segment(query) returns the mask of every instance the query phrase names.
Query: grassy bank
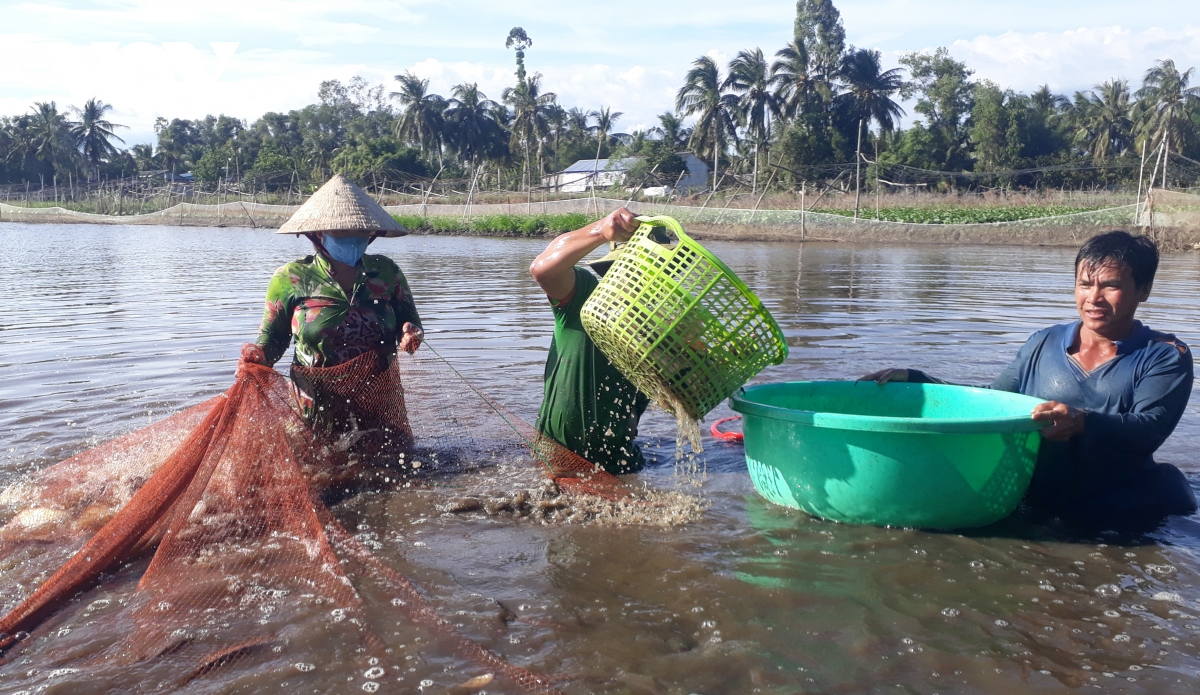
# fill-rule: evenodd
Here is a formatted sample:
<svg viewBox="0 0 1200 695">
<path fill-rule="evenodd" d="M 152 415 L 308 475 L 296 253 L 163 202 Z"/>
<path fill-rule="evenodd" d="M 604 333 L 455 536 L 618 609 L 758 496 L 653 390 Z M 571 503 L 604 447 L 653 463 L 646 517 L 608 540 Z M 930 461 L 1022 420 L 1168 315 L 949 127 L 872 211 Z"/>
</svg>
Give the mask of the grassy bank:
<svg viewBox="0 0 1200 695">
<path fill-rule="evenodd" d="M 467 220 L 457 216 L 430 216 L 404 215 L 394 216 L 399 222 L 415 232 L 431 234 L 473 234 L 495 236 L 539 237 L 554 235 L 582 227 L 592 220 L 591 216 L 579 213 L 522 215 L 518 214 L 483 215 Z M 879 209 L 879 219 L 893 222 L 931 224 L 963 224 L 1017 221 L 1086 212 L 1102 208 L 1095 206 L 1028 205 L 1022 206 L 970 207 L 951 206 L 927 207 L 889 207 Z M 816 211 L 850 217 L 854 214 L 852 209 L 826 208 Z M 875 219 L 875 210 L 863 208 L 859 212 L 859 218 L 867 220 Z"/>
<path fill-rule="evenodd" d="M 424 217 L 416 215 L 393 215 L 399 223 L 416 233 L 494 236 L 529 237 L 551 236 L 581 228 L 593 220 L 593 216 L 580 213 L 515 215 L 509 214 L 476 216 L 468 220 L 455 216 L 440 216 Z"/>
<path fill-rule="evenodd" d="M 1081 207 L 1054 205 L 1027 205 L 1023 206 L 981 207 L 940 206 L 916 207 L 888 207 L 879 209 L 879 219 L 884 221 L 926 224 L 965 224 L 1007 222 L 1056 216 L 1087 212 L 1103 208 L 1093 206 Z M 850 217 L 854 215 L 853 209 L 820 209 L 819 212 L 835 214 Z M 870 220 L 876 219 L 876 211 L 872 208 L 860 208 L 858 217 Z"/>
</svg>

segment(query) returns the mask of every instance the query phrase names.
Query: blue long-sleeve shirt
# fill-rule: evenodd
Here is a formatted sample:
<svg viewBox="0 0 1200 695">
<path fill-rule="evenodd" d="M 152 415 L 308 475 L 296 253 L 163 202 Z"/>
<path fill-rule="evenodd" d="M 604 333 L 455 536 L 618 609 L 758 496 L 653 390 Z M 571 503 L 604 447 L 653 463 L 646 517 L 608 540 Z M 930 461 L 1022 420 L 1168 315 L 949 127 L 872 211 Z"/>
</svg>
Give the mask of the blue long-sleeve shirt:
<svg viewBox="0 0 1200 695">
<path fill-rule="evenodd" d="M 1079 331 L 1080 321 L 1050 327 L 1034 334 L 1019 351 L 1016 358 L 990 387 L 1056 401 L 1087 411 L 1083 432 L 1064 442 L 1044 440 L 1027 499 L 1036 506 L 1060 507 L 1118 489 L 1141 471 L 1154 465 L 1153 453 L 1163 444 L 1183 415 L 1193 384 L 1193 362 L 1189 347 L 1169 334 L 1158 333 L 1137 322 L 1130 337 L 1117 343 L 1117 355 L 1088 373 L 1067 354 Z"/>
</svg>

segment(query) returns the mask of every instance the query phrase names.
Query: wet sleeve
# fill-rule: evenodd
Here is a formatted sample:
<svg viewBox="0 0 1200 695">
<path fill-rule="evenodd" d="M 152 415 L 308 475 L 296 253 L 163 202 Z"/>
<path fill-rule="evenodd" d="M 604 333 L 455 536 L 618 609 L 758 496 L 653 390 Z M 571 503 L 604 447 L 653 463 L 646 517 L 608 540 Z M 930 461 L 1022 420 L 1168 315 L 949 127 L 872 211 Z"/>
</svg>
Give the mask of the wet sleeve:
<svg viewBox="0 0 1200 695">
<path fill-rule="evenodd" d="M 256 343 L 262 347 L 268 364 L 273 366 L 286 351 L 291 341 L 291 319 L 295 306 L 290 277 L 286 271 L 281 269 L 272 278 L 268 286 L 263 317 Z"/>
<path fill-rule="evenodd" d="M 988 387 L 995 390 L 1016 393 L 1022 393 L 1022 386 L 1026 381 L 1026 375 L 1033 366 L 1048 333 L 1044 331 L 1031 336 L 1021 348 L 1014 359 Z"/>
<path fill-rule="evenodd" d="M 1044 342 L 1046 333 L 1042 331 L 1029 338 L 1019 351 L 1016 357 L 994 381 L 987 388 L 1009 392 L 1020 393 L 1024 376 L 1040 350 L 1040 346 Z M 945 381 L 918 369 L 908 368 L 908 383 L 939 384 L 963 386 L 978 386 L 976 385 Z"/>
<path fill-rule="evenodd" d="M 1143 461 L 1162 445 L 1180 420 L 1188 402 L 1193 382 L 1193 365 L 1190 351 L 1185 345 L 1181 350 L 1172 345 L 1163 345 L 1135 384 L 1133 404 L 1129 412 L 1117 413 L 1088 412 L 1085 417 L 1084 434 L 1093 450 L 1108 452 L 1113 460 Z"/>
<path fill-rule="evenodd" d="M 393 293 L 393 307 L 397 320 L 396 327 L 398 331 L 402 328 L 405 322 L 410 322 L 421 328 L 421 320 L 405 276 L 397 267 L 396 274 L 396 281 Z"/>
<path fill-rule="evenodd" d="M 907 379 L 908 383 L 929 384 L 948 384 L 950 383 L 933 376 L 921 370 L 909 368 L 907 368 L 908 375 Z"/>
</svg>

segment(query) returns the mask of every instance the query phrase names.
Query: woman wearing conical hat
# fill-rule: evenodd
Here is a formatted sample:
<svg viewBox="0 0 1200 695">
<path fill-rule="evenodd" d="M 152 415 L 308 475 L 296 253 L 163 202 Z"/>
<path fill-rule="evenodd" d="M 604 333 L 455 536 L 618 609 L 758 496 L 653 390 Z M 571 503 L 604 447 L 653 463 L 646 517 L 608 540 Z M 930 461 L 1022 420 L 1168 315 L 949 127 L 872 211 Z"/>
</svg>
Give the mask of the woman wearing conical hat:
<svg viewBox="0 0 1200 695">
<path fill-rule="evenodd" d="M 247 349 L 243 358 L 272 366 L 294 344 L 291 377 L 297 388 L 300 407 L 312 427 L 336 433 L 388 429 L 386 438 L 391 445 L 411 443 L 398 376 L 386 376 L 395 370 L 396 348 L 413 353 L 423 340 L 422 324 L 404 274 L 390 258 L 364 252 L 376 237 L 401 237 L 408 232 L 357 185 L 337 174 L 319 189 L 276 233 L 304 235 L 313 243 L 315 253 L 279 267 L 268 285 L 265 310 L 256 346 Z"/>
</svg>

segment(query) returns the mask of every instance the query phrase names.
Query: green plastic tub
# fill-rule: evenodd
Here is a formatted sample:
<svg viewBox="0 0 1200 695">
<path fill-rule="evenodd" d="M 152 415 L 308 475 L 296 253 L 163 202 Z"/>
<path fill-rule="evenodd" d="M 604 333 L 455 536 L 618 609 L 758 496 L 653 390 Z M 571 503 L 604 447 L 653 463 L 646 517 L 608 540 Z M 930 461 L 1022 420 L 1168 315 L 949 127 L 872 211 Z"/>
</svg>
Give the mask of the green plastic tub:
<svg viewBox="0 0 1200 695">
<path fill-rule="evenodd" d="M 850 523 L 940 529 L 970 528 L 998 521 L 1013 512 L 1029 484 L 1041 439 L 1038 431 L 1045 423 L 1033 421 L 1029 415 L 1040 399 L 1012 393 L 949 385 L 836 381 L 775 383 L 742 388 L 729 399 L 734 410 L 742 414 L 747 465 L 755 488 L 766 500 L 831 520 Z"/>
</svg>

